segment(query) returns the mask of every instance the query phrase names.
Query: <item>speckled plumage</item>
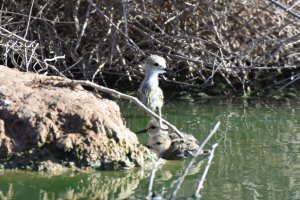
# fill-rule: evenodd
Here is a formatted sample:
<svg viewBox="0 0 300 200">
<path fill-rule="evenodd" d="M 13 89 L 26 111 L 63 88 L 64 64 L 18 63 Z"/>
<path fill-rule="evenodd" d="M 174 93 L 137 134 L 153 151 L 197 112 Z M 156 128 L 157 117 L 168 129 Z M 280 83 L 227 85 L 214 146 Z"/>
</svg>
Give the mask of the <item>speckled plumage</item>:
<svg viewBox="0 0 300 200">
<path fill-rule="evenodd" d="M 146 84 L 143 85 L 142 84 L 138 92 L 138 97 L 142 103 L 155 112 L 161 110 L 162 107 L 164 102 L 163 101 L 164 95 L 163 97 L 163 92 L 160 87 L 151 87 L 150 85 Z"/>
<path fill-rule="evenodd" d="M 199 148 L 198 142 L 193 135 L 183 134 L 183 138 L 179 138 L 177 134 L 175 133 L 170 132 L 165 128 L 167 127 L 160 127 L 158 122 L 154 120 L 152 120 L 148 123 L 147 130 L 147 131 L 149 135 L 148 144 L 147 143 L 148 148 L 154 151 L 158 154 L 158 156 L 168 160 L 185 158 L 188 157 L 193 157 L 196 153 Z"/>
<path fill-rule="evenodd" d="M 150 109 L 155 112 L 158 111 L 158 114 L 161 115 L 161 110 L 164 102 L 163 101 L 163 92 L 159 86 L 158 75 L 164 73 L 165 73 L 166 66 L 166 62 L 164 58 L 160 56 L 155 55 L 151 55 L 145 59 L 141 64 L 141 65 L 145 71 L 145 77 L 139 88 L 138 93 L 138 97 L 140 101 Z"/>
</svg>

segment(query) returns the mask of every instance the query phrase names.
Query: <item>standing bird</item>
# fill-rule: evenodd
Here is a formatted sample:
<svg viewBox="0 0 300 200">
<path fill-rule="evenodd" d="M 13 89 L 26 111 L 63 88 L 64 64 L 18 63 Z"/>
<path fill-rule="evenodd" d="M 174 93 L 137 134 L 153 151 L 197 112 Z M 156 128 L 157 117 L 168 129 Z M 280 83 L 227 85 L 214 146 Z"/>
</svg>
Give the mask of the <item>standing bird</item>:
<svg viewBox="0 0 300 200">
<path fill-rule="evenodd" d="M 179 159 L 189 157 L 194 157 L 197 151 L 200 147 L 197 140 L 191 135 L 183 134 L 183 138 L 178 137 L 177 133 L 169 132 L 167 127 L 163 125 L 163 127 L 159 125 L 159 123 L 155 120 L 151 120 L 148 124 L 146 129 L 144 129 L 136 133 L 137 134 L 147 132 L 149 136 L 147 147 L 157 153 L 158 156 L 165 159 L 171 160 L 175 159 Z"/>
<path fill-rule="evenodd" d="M 155 112 L 158 111 L 158 114 L 161 118 L 161 111 L 163 104 L 163 92 L 159 86 L 159 84 L 158 75 L 161 74 L 166 73 L 164 72 L 169 71 L 166 66 L 166 61 L 163 57 L 156 55 L 150 55 L 146 59 L 145 58 L 141 64 L 142 67 L 145 71 L 145 77 L 142 82 L 138 90 L 138 97 L 141 102 L 150 109 Z M 160 125 L 162 125 L 161 119 L 160 121 Z"/>
</svg>

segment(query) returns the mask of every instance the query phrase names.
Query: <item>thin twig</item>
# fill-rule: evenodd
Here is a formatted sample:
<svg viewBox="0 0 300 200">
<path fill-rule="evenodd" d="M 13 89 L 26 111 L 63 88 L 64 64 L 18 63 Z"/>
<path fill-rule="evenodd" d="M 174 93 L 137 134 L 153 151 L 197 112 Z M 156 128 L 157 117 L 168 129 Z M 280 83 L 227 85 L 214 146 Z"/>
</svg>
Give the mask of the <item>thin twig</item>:
<svg viewBox="0 0 300 200">
<path fill-rule="evenodd" d="M 61 72 L 63 74 L 68 71 L 69 71 L 74 67 L 80 62 L 82 61 L 82 57 L 77 60 L 79 61 L 77 61 L 72 65 L 66 69 Z"/>
<path fill-rule="evenodd" d="M 89 4 L 86 12 L 85 19 L 84 23 L 83 23 L 81 31 L 78 39 L 76 44 L 74 52 L 76 52 L 81 42 L 83 35 L 84 37 L 85 32 L 89 19 L 90 13 L 91 15 L 90 9 L 91 11 L 91 5 Z M 76 24 L 80 22 L 78 21 L 78 22 Z M 76 19 L 78 20 L 78 18 Z M 79 27 L 79 24 L 78 25 Z"/>
<path fill-rule="evenodd" d="M 282 9 L 286 12 L 299 19 L 300 19 L 300 15 L 299 14 L 292 11 L 286 6 L 281 3 L 280 3 L 277 1 L 273 0 L 269 0 L 269 1 L 278 7 Z"/>
<path fill-rule="evenodd" d="M 80 27 L 78 15 L 79 8 L 81 0 L 77 0 L 76 4 L 75 5 L 74 12 L 73 10 L 74 25 L 78 34 L 79 30 L 80 32 Z"/>
<path fill-rule="evenodd" d="M 220 125 L 220 122 L 217 122 L 217 123 L 214 127 L 210 132 L 206 138 L 202 143 L 197 151 L 195 155 L 186 166 L 181 175 L 178 179 L 172 192 L 170 198 L 170 200 L 172 200 L 176 198 L 177 193 L 179 190 L 189 170 L 192 166 L 196 159 L 201 153 L 203 149 L 203 148 L 206 144 L 216 132 Z"/>
<path fill-rule="evenodd" d="M 105 64 L 106 63 L 101 63 L 95 72 L 92 77 L 92 82 L 94 82 L 95 78 L 98 73 L 101 75 L 101 71 Z"/>
<path fill-rule="evenodd" d="M 123 36 L 124 34 L 124 36 L 138 51 L 144 55 L 147 55 L 144 53 L 145 52 L 141 50 L 131 38 L 126 35 L 126 33 L 125 33 L 119 29 L 117 25 L 114 23 L 113 22 L 111 19 L 112 18 L 107 17 L 103 12 L 97 5 L 97 4 L 92 1 L 94 0 L 88 0 L 88 1 L 97 11 L 99 13 L 109 21 L 109 23 L 113 25 L 119 33 L 120 32 Z"/>
<path fill-rule="evenodd" d="M 44 61 L 42 63 L 46 64 L 46 67 L 49 67 L 53 70 L 59 75 L 62 77 L 66 78 L 66 76 L 61 73 L 56 67 L 46 62 L 57 60 L 59 59 L 63 59 L 66 57 L 64 56 L 58 56 L 50 59 L 44 59 Z"/>
<path fill-rule="evenodd" d="M 293 4 L 290 8 L 287 9 L 290 10 L 300 3 L 300 0 L 299 0 Z"/>
<path fill-rule="evenodd" d="M 124 28 L 125 26 L 124 30 L 125 36 L 128 37 L 128 20 L 127 13 L 128 15 L 127 10 L 127 5 L 128 7 L 127 3 L 128 4 L 127 0 L 122 0 L 122 5 L 124 20 Z"/>
<path fill-rule="evenodd" d="M 47 62 L 51 61 L 55 61 L 59 59 L 65 59 L 65 56 L 56 56 L 56 57 L 44 59 L 44 61 L 47 65 L 48 63 Z"/>
<path fill-rule="evenodd" d="M 129 68 L 125 66 L 128 64 L 126 64 L 126 60 L 125 60 L 123 55 L 122 54 L 121 49 L 120 51 L 119 45 L 116 45 L 116 49 L 120 58 L 122 65 L 126 67 L 126 69 L 125 67 L 126 74 L 128 77 L 130 82 L 132 82 L 132 79 L 129 72 L 127 68 Z"/>
<path fill-rule="evenodd" d="M 275 93 L 283 89 L 292 84 L 300 79 L 300 74 L 296 74 L 298 75 L 295 75 L 285 80 L 286 82 L 286 80 L 290 80 L 290 81 L 281 87 L 277 89 L 276 90 L 271 92 L 268 96 L 269 97 L 270 97 Z"/>
<path fill-rule="evenodd" d="M 29 59 L 26 65 L 27 72 L 29 68 L 30 63 L 31 64 L 33 56 L 34 56 L 36 48 L 40 45 L 37 43 L 35 45 L 33 44 L 34 45 Z"/>
<path fill-rule="evenodd" d="M 30 23 L 31 19 L 32 11 L 35 0 L 32 0 L 32 5 L 31 3 L 30 11 L 28 19 L 27 28 L 26 26 L 26 31 L 23 38 L 25 39 L 27 35 Z"/>
<path fill-rule="evenodd" d="M 203 184 L 205 180 L 207 174 L 212 162 L 212 158 L 213 160 L 215 150 L 218 145 L 218 143 L 216 143 L 212 145 L 212 148 L 208 159 L 207 164 L 203 173 L 200 180 L 199 180 L 196 190 L 194 194 L 194 197 L 199 197 L 200 195 L 199 196 L 200 191 L 203 187 Z"/>
<path fill-rule="evenodd" d="M 27 43 L 31 43 L 31 41 L 29 41 L 11 32 L 4 28 L 3 29 L 0 25 L 0 30 L 1 30 L 9 34 L 22 41 Z"/>
</svg>

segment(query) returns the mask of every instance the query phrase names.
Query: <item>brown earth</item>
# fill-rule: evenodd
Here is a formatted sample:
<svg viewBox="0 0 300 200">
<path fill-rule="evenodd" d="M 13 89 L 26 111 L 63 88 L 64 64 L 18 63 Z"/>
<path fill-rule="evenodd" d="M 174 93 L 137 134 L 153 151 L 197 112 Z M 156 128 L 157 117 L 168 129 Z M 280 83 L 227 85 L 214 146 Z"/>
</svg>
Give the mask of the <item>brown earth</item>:
<svg viewBox="0 0 300 200">
<path fill-rule="evenodd" d="M 83 168 L 112 169 L 120 169 L 146 165 L 154 156 L 149 150 L 140 144 L 135 134 L 127 129 L 121 115 L 118 105 L 114 102 L 110 100 L 104 99 L 93 93 L 85 90 L 81 86 L 71 87 L 63 84 L 63 81 L 43 81 L 47 77 L 31 73 L 27 73 L 1 66 L 0 67 L 0 164 L 2 168 L 15 168 L 35 170 L 50 170 L 70 168 L 75 169 Z"/>
</svg>

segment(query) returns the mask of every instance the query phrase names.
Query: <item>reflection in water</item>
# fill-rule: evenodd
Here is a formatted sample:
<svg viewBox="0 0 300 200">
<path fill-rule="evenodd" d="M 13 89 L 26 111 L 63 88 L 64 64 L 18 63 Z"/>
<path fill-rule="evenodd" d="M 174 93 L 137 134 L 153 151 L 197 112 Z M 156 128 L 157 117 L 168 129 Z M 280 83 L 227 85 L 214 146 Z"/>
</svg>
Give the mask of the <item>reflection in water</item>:
<svg viewBox="0 0 300 200">
<path fill-rule="evenodd" d="M 192 134 L 201 141 L 217 121 L 221 121 L 221 126 L 211 142 L 220 142 L 202 191 L 202 199 L 244 199 L 300 199 L 300 111 L 299 102 L 265 102 L 250 100 L 233 100 L 227 101 L 217 100 L 186 102 L 171 102 L 166 100 L 163 116 L 183 131 Z M 0 177 L 0 199 L 21 199 L 40 199 L 44 200 L 55 199 L 139 199 L 147 195 L 149 171 L 136 169 L 129 171 L 99 172 L 88 174 L 61 174 L 53 175 L 19 172 L 1 172 Z M 183 169 L 188 160 L 169 161 L 158 170 L 154 183 L 154 192 L 168 198 L 170 190 Z M 126 103 L 121 106 L 129 127 L 134 131 L 144 129 L 149 119 L 132 105 Z M 184 198 L 192 196 L 204 166 L 195 166 L 182 186 L 178 198 Z M 142 143 L 146 143 L 147 137 L 143 136 L 139 138 Z"/>
<path fill-rule="evenodd" d="M 99 199 L 103 200 L 110 199 L 141 199 L 145 197 L 148 187 L 148 175 L 150 174 L 150 170 L 145 170 L 138 169 L 134 170 L 128 171 L 104 172 L 97 172 L 84 174 L 72 173 L 51 174 L 19 171 L 3 172 L 0 175 L 0 200 L 31 199 L 51 200 L 53 199 L 64 200 Z M 161 195 L 169 195 L 170 188 L 174 186 L 180 170 L 181 172 L 187 163 L 187 159 L 180 161 L 170 161 L 159 169 L 155 178 L 155 192 Z M 194 166 L 188 175 L 188 177 L 200 173 L 201 169 L 201 162 Z M 174 167 L 178 171 L 174 177 Z"/>
<path fill-rule="evenodd" d="M 0 199 L 3 200 L 9 200 L 13 199 L 13 184 L 10 183 L 8 186 L 8 190 L 4 192 L 5 191 L 0 191 Z"/>
<path fill-rule="evenodd" d="M 117 172 L 117 176 L 112 172 L 95 172 L 91 174 L 64 174 L 52 176 L 48 174 L 38 174 L 31 172 L 8 172 L 0 174 L 0 183 L 1 187 L 0 192 L 0 199 L 39 199 L 43 200 L 58 199 L 64 200 L 95 199 L 126 199 L 132 195 L 142 179 L 146 179 L 147 175 L 144 170 L 133 170 L 131 171 L 127 171 Z"/>
</svg>

